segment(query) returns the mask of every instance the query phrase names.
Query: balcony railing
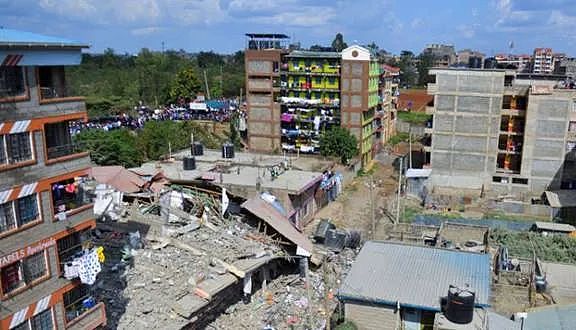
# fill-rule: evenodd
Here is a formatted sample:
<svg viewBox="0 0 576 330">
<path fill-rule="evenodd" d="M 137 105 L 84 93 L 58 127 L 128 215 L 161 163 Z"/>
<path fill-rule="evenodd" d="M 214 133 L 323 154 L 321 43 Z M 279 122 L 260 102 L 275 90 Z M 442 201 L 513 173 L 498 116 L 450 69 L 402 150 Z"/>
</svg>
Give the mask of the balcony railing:
<svg viewBox="0 0 576 330">
<path fill-rule="evenodd" d="M 438 89 L 437 84 L 433 83 L 428 83 L 427 88 L 427 93 L 431 95 L 437 93 Z"/>
<path fill-rule="evenodd" d="M 54 159 L 82 152 L 82 150 L 78 144 L 72 143 L 74 144 L 69 144 L 50 147 L 47 147 L 47 158 L 50 159 Z"/>
<path fill-rule="evenodd" d="M 106 316 L 104 303 L 101 302 L 97 304 L 69 322 L 66 329 L 71 330 L 94 329 L 101 326 L 105 326 L 107 321 Z"/>
</svg>

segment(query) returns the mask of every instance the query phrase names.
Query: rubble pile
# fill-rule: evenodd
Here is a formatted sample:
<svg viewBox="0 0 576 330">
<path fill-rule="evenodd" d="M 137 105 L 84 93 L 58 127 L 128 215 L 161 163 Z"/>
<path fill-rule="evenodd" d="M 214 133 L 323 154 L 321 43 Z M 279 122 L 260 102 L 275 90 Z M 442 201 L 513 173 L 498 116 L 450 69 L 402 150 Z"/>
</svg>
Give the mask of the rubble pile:
<svg viewBox="0 0 576 330">
<path fill-rule="evenodd" d="M 198 310 L 211 301 L 216 293 L 245 276 L 249 269 L 285 256 L 285 252 L 276 241 L 243 222 L 241 216 L 229 215 L 222 219 L 212 211 L 220 206 L 218 200 L 204 194 L 187 198 L 187 202 L 197 205 L 190 210 L 198 210 L 198 205 L 207 205 L 200 218 L 191 213 L 175 211 L 182 218 L 189 218 L 178 224 L 165 222 L 161 215 L 143 214 L 132 206 L 126 223 L 100 224 L 95 233 L 95 243 L 104 247 L 108 258 L 96 284 L 95 295 L 106 303 L 109 328 L 121 329 L 150 328 L 179 329 L 193 322 L 192 315 L 196 310 L 187 302 L 191 295 L 198 306 Z M 148 206 L 139 208 L 147 212 L 155 208 Z"/>
<path fill-rule="evenodd" d="M 358 251 L 346 248 L 338 254 L 331 252 L 325 251 L 325 257 L 318 269 L 309 271 L 307 276 L 310 286 L 306 286 L 306 277 L 301 274 L 293 274 L 283 275 L 277 278 L 266 287 L 261 289 L 253 295 L 250 302 L 241 301 L 227 308 L 224 313 L 213 322 L 207 326 L 207 329 L 260 329 L 269 330 L 292 329 L 325 329 L 338 304 L 335 295 L 341 279 L 345 277 L 349 271 Z"/>
</svg>

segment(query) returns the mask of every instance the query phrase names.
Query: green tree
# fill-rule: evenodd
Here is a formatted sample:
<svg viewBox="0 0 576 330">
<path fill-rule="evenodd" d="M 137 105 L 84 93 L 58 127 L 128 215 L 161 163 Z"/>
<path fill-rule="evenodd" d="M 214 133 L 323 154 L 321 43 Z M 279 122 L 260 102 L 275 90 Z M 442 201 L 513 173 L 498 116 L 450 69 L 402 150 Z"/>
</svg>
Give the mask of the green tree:
<svg viewBox="0 0 576 330">
<path fill-rule="evenodd" d="M 424 52 L 419 55 L 418 59 L 419 59 L 417 67 L 418 73 L 418 86 L 425 86 L 429 82 L 429 78 L 428 71 L 433 65 L 435 59 L 434 55 L 428 52 Z"/>
<path fill-rule="evenodd" d="M 400 59 L 398 65 L 400 69 L 400 79 L 402 84 L 410 86 L 416 84 L 417 73 L 415 64 L 416 60 L 415 56 L 414 56 L 413 52 L 409 51 L 403 50 L 400 55 Z"/>
<path fill-rule="evenodd" d="M 107 132 L 102 130 L 90 130 L 84 131 L 75 136 L 75 140 L 83 150 L 90 152 L 92 161 L 101 166 L 114 165 L 121 165 L 127 167 L 138 167 L 143 161 L 142 153 L 138 151 L 135 133 L 125 129 L 120 129 Z"/>
<path fill-rule="evenodd" d="M 356 137 L 350 133 L 347 129 L 340 127 L 334 127 L 323 134 L 320 140 L 320 151 L 323 156 L 333 156 L 340 157 L 342 164 L 346 164 L 354 157 L 358 154 L 358 143 Z"/>
<path fill-rule="evenodd" d="M 192 66 L 187 68 L 183 69 L 177 74 L 172 83 L 169 94 L 170 100 L 173 101 L 177 100 L 180 97 L 186 97 L 184 98 L 193 97 L 201 88 L 201 84 Z"/>
<path fill-rule="evenodd" d="M 341 33 L 337 33 L 331 45 L 333 50 L 337 52 L 341 52 L 344 49 L 348 47 L 348 46 L 345 41 L 344 42 L 343 36 Z"/>
</svg>

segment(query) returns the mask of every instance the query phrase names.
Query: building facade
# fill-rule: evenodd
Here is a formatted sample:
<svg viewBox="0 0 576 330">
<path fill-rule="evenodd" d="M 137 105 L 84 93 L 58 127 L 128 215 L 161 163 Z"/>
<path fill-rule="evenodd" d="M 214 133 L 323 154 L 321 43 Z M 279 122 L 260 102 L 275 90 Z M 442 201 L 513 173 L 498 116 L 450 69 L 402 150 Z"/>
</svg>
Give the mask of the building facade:
<svg viewBox="0 0 576 330">
<path fill-rule="evenodd" d="M 497 70 L 466 70 L 434 69 L 429 72 L 436 81 L 428 86 L 428 93 L 434 95 L 433 126 L 429 131 L 432 143 L 426 148 L 429 152 L 432 171 L 430 182 L 431 186 L 482 192 L 491 192 L 501 195 L 513 195 L 524 201 L 541 197 L 544 191 L 571 188 L 571 182 L 576 183 L 574 156 L 576 123 L 576 90 L 560 88 L 557 81 L 547 80 L 551 76 L 521 75 L 513 71 Z"/>
<path fill-rule="evenodd" d="M 399 89 L 399 78 L 400 70 L 401 69 L 384 64 L 381 65 L 380 90 L 380 94 L 382 102 L 381 108 L 376 111 L 374 122 L 375 130 L 375 138 L 378 139 L 379 145 L 386 144 L 392 136 L 396 135 L 396 123 L 398 103 L 398 99 L 400 94 Z"/>
<path fill-rule="evenodd" d="M 434 57 L 433 67 L 449 67 L 457 63 L 457 55 L 455 49 L 453 45 L 437 44 L 429 44 L 422 52 L 422 53 L 430 55 Z"/>
<path fill-rule="evenodd" d="M 529 72 L 531 68 L 532 60 L 532 56 L 525 54 L 516 55 L 512 54 L 497 54 L 494 58 L 496 62 L 496 66 L 490 67 L 485 66 L 485 68 L 495 68 L 510 69 L 514 69 L 518 72 Z"/>
<path fill-rule="evenodd" d="M 95 301 L 91 294 L 91 288 L 77 279 L 69 280 L 63 277 L 65 264 L 89 245 L 90 230 L 95 227 L 92 205 L 83 190 L 83 182 L 90 166 L 89 153 L 79 151 L 73 143 L 70 131 L 70 122 L 87 120 L 84 98 L 73 95 L 66 82 L 65 66 L 78 65 L 81 60 L 81 49 L 88 46 L 72 41 L 12 30 L 2 29 L 0 33 L 0 256 L 0 329 L 93 329 L 106 323 L 104 304 Z"/>
<path fill-rule="evenodd" d="M 269 152 L 277 152 L 281 151 L 314 154 L 319 152 L 320 137 L 323 132 L 335 126 L 346 127 L 358 140 L 362 164 L 369 164 L 382 138 L 375 138 L 376 124 L 374 118 L 377 110 L 382 110 L 380 91 L 380 67 L 375 57 L 365 48 L 358 46 L 352 46 L 340 52 L 290 50 L 281 43 L 287 39 L 286 35 L 264 34 L 249 34 L 246 53 L 246 66 L 248 145 L 251 150 Z"/>
<path fill-rule="evenodd" d="M 554 63 L 553 52 L 551 48 L 536 48 L 533 53 L 532 68 L 532 73 L 543 74 L 550 74 L 554 72 Z"/>
</svg>

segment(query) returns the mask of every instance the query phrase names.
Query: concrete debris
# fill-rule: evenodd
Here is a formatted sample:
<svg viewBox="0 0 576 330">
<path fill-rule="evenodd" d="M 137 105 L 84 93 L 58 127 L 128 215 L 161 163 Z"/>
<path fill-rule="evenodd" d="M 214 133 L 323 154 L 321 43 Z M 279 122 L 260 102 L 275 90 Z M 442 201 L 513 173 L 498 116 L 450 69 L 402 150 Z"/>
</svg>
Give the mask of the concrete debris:
<svg viewBox="0 0 576 330">
<path fill-rule="evenodd" d="M 325 329 L 330 317 L 337 308 L 336 290 L 340 279 L 346 276 L 351 266 L 356 254 L 355 250 L 345 249 L 340 253 L 336 254 L 325 250 L 324 262 L 320 268 L 308 272 L 308 286 L 305 279 L 298 274 L 284 274 L 268 283 L 256 284 L 260 287 L 251 297 L 249 301 L 240 301 L 228 307 L 221 315 L 208 325 L 207 329 L 297 329 Z"/>
</svg>

